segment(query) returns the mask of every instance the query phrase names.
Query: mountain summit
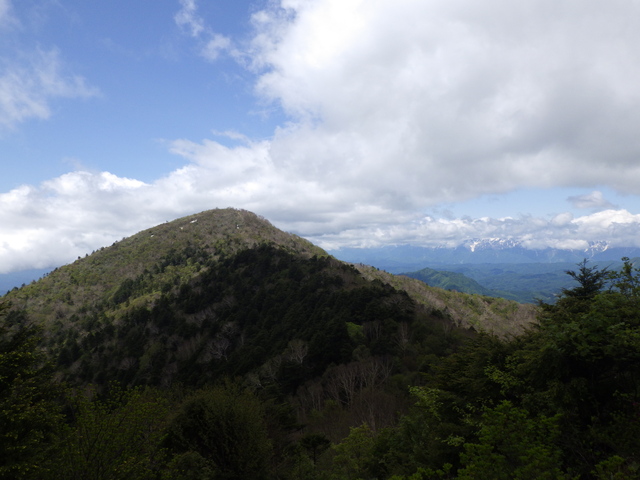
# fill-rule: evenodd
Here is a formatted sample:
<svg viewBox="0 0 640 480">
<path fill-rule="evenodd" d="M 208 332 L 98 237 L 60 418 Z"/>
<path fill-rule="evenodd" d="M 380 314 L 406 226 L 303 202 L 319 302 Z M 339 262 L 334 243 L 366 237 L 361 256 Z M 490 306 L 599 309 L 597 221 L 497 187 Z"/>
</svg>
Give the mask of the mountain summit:
<svg viewBox="0 0 640 480">
<path fill-rule="evenodd" d="M 72 383 L 118 381 L 127 384 L 169 385 L 177 381 L 189 384 L 211 381 L 224 375 L 258 375 L 285 357 L 309 357 L 301 378 L 291 380 L 291 390 L 304 378 L 322 374 L 329 365 L 348 362 L 358 347 L 369 355 L 396 356 L 415 332 L 416 338 L 455 330 L 465 337 L 475 330 L 487 330 L 503 335 L 517 333 L 534 319 L 535 308 L 500 299 L 492 299 L 432 288 L 415 279 L 390 275 L 364 265 L 352 265 L 335 259 L 306 240 L 273 227 L 267 220 L 247 211 L 228 209 L 207 211 L 150 228 L 55 270 L 40 280 L 8 294 L 16 319 L 21 315 L 44 326 L 45 348 L 58 360 L 61 375 Z"/>
<path fill-rule="evenodd" d="M 323 250 L 304 239 L 276 228 L 267 220 L 249 211 L 228 208 L 209 210 L 159 225 L 118 241 L 70 264 L 58 268 L 40 280 L 8 295 L 12 302 L 27 310 L 37 320 L 44 320 L 53 313 L 61 317 L 74 312 L 83 305 L 103 300 L 104 295 L 113 295 L 124 280 L 133 280 L 156 267 L 153 273 L 155 283 L 159 286 L 166 283 L 185 281 L 196 273 L 198 260 L 206 257 L 215 260 L 261 244 L 273 244 L 292 253 L 310 257 L 314 255 L 328 255 Z"/>
</svg>

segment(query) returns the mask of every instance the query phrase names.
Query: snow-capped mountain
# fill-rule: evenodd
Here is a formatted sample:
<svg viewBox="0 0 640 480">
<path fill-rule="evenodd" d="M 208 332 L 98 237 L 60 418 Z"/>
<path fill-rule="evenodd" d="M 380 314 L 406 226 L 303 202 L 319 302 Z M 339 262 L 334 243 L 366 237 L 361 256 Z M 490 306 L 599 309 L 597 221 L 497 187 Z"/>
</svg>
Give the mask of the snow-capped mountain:
<svg viewBox="0 0 640 480">
<path fill-rule="evenodd" d="M 619 261 L 623 257 L 640 257 L 640 248 L 632 247 L 611 247 L 607 241 L 591 242 L 586 249 L 560 249 L 552 248 L 534 249 L 526 248 L 521 240 L 510 238 L 474 238 L 466 241 L 454 248 L 444 247 L 419 247 L 408 245 L 400 245 L 375 248 L 351 248 L 329 251 L 336 258 L 355 263 L 365 263 L 395 273 L 417 270 L 426 267 L 437 267 L 441 265 L 499 263 L 503 264 L 516 263 L 578 263 L 585 259 L 592 261 Z"/>
</svg>

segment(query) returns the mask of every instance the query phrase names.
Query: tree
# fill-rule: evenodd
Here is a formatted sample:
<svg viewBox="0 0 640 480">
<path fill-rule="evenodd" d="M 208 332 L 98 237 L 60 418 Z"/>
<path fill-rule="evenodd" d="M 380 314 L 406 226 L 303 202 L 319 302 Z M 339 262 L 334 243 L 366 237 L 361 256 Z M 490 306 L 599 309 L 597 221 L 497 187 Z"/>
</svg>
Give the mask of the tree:
<svg viewBox="0 0 640 480">
<path fill-rule="evenodd" d="M 558 417 L 547 418 L 543 416 L 532 419 L 524 409 L 515 407 L 506 400 L 493 409 L 489 409 L 484 413 L 477 443 L 468 443 L 464 445 L 465 451 L 461 455 L 463 466 L 458 473 L 458 480 L 486 479 L 503 480 L 558 480 L 571 478 L 561 471 L 561 450 L 555 443 L 559 438 Z"/>
<path fill-rule="evenodd" d="M 70 400 L 71 425 L 60 435 L 55 457 L 49 460 L 52 464 L 52 478 L 64 478 L 70 480 L 143 480 L 155 478 L 155 471 L 162 453 L 160 448 L 169 412 L 169 403 L 153 390 L 136 389 L 124 391 L 113 384 L 107 398 L 98 398 L 95 391 L 90 390 L 86 393 L 75 393 Z"/>
<path fill-rule="evenodd" d="M 372 468 L 375 461 L 374 453 L 375 439 L 374 433 L 366 423 L 356 428 L 351 428 L 348 436 L 340 443 L 331 447 L 336 452 L 333 460 L 336 479 L 345 480 L 353 480 L 369 478 L 368 472 Z"/>
<path fill-rule="evenodd" d="M 52 383 L 51 371 L 46 364 L 38 348 L 40 328 L 28 322 L 23 314 L 12 312 L 7 316 L 8 305 L 0 302 L 0 479 L 38 478 L 43 472 L 41 462 L 61 420 L 60 409 L 55 401 L 60 390 Z"/>
<path fill-rule="evenodd" d="M 486 372 L 501 385 L 504 395 L 532 414 L 550 416 L 563 414 L 559 422 L 565 461 L 571 470 L 588 476 L 595 466 L 613 456 L 618 456 L 630 464 L 637 463 L 640 449 L 640 426 L 637 421 L 640 402 L 640 310 L 637 303 L 636 274 L 626 258 L 621 272 L 611 272 L 587 267 L 583 261 L 579 272 L 567 272 L 579 281 L 579 286 L 565 292 L 555 305 L 544 305 L 538 327 L 517 341 L 518 347 L 506 359 L 503 366 L 491 366 Z M 613 280 L 611 288 L 604 290 L 605 280 Z"/>
<path fill-rule="evenodd" d="M 604 288 L 608 275 L 607 268 L 601 269 L 597 267 L 587 267 L 588 261 L 585 259 L 578 264 L 578 271 L 568 270 L 564 273 L 566 273 L 580 284 L 572 289 L 563 289 L 562 293 L 567 297 L 587 300 L 592 298 Z"/>
<path fill-rule="evenodd" d="M 257 398 L 233 385 L 228 386 L 208 388 L 198 391 L 185 400 L 169 427 L 166 445 L 176 457 L 182 457 L 186 454 L 199 459 L 197 463 L 202 464 L 215 473 L 215 478 L 233 480 L 254 479 L 259 480 L 267 477 L 269 462 L 271 458 L 272 446 L 268 437 L 263 408 Z"/>
</svg>

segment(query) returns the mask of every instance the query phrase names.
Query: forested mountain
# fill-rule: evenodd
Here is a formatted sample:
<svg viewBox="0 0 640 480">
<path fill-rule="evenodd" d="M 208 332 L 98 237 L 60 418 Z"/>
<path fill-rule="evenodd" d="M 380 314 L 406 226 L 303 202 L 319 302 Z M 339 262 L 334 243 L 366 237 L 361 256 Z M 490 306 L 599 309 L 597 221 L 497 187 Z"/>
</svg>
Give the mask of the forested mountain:
<svg viewBox="0 0 640 480">
<path fill-rule="evenodd" d="M 431 285 L 447 289 L 451 288 L 467 293 L 478 293 L 483 295 L 496 296 L 525 303 L 554 302 L 562 288 L 571 288 L 571 279 L 564 273 L 585 258 L 601 268 L 621 268 L 621 257 L 640 257 L 640 249 L 631 247 L 627 248 L 611 247 L 605 242 L 593 242 L 588 248 L 579 250 L 543 249 L 525 249 L 519 242 L 507 239 L 467 240 L 456 248 L 438 247 L 419 247 L 406 245 L 388 246 L 377 248 L 346 248 L 329 252 L 341 260 L 368 264 L 392 273 L 421 279 Z"/>
<path fill-rule="evenodd" d="M 566 263 L 517 263 L 515 264 L 482 264 L 440 265 L 441 270 L 426 268 L 413 272 L 402 273 L 402 275 L 418 279 L 432 286 L 450 290 L 456 290 L 462 292 L 509 299 L 524 303 L 537 303 L 541 301 L 548 303 L 553 303 L 564 288 L 571 288 L 572 279 L 565 273 L 576 264 Z M 602 268 L 621 265 L 621 262 L 601 262 Z"/>
<path fill-rule="evenodd" d="M 473 294 L 478 294 L 488 296 L 504 296 L 499 293 L 484 287 L 474 280 L 461 273 L 450 272 L 428 268 L 425 268 L 418 271 L 403 273 L 403 275 L 420 280 L 429 285 L 449 290 L 453 290 Z"/>
<path fill-rule="evenodd" d="M 209 211 L 152 228 L 93 253 L 3 297 L 0 328 L 0 478 L 76 479 L 272 479 L 575 478 L 629 478 L 637 469 L 637 379 L 637 274 L 630 262 L 616 275 L 583 265 L 572 276 L 578 287 L 568 290 L 557 304 L 540 307 L 430 287 L 417 280 L 389 274 L 372 267 L 342 263 L 301 238 L 282 232 L 251 212 L 228 209 Z"/>
</svg>

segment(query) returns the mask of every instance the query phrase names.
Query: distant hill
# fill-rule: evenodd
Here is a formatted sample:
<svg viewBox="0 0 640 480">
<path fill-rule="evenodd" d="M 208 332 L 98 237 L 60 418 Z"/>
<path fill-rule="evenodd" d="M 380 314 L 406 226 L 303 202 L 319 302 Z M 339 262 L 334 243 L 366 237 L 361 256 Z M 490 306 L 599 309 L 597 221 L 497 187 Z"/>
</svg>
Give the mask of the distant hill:
<svg viewBox="0 0 640 480">
<path fill-rule="evenodd" d="M 429 248 L 410 246 L 391 246 L 369 249 L 345 249 L 329 251 L 337 258 L 345 261 L 369 264 L 386 271 L 421 279 L 433 286 L 465 292 L 499 297 L 527 303 L 536 303 L 540 300 L 552 304 L 563 288 L 571 288 L 575 282 L 565 273 L 586 258 L 590 264 L 602 268 L 620 268 L 622 257 L 634 258 L 640 255 L 640 248 L 611 248 L 604 242 L 593 243 L 587 250 L 562 250 L 556 249 L 530 250 L 513 241 L 493 239 L 485 241 L 471 240 L 456 248 Z"/>
<path fill-rule="evenodd" d="M 457 273 L 450 271 L 435 270 L 430 268 L 425 268 L 415 272 L 402 273 L 403 275 L 420 280 L 431 286 L 449 290 L 457 291 L 472 294 L 476 294 L 494 297 L 504 297 L 509 294 L 505 292 L 501 293 L 484 287 L 476 281 L 462 273 Z"/>
<path fill-rule="evenodd" d="M 414 272 L 408 272 L 401 274 L 406 276 L 419 279 L 432 286 L 468 293 L 474 293 L 513 300 L 524 303 L 535 303 L 542 301 L 549 303 L 555 302 L 558 294 L 564 289 L 574 287 L 575 281 L 565 273 L 576 268 L 576 264 L 566 263 L 533 263 L 531 264 L 489 264 L 441 265 L 442 270 L 427 268 Z M 612 265 L 612 261 L 598 266 L 605 267 Z"/>
</svg>

